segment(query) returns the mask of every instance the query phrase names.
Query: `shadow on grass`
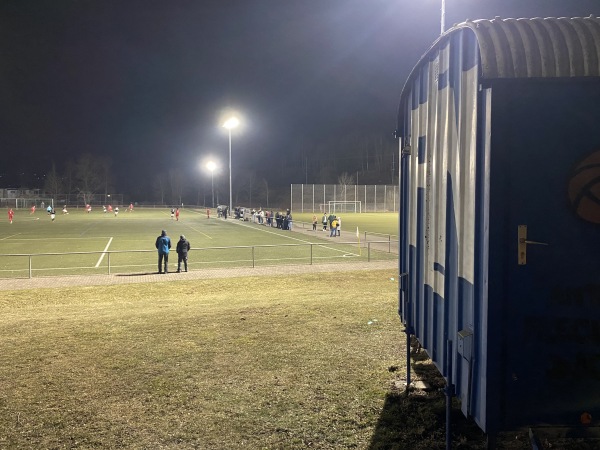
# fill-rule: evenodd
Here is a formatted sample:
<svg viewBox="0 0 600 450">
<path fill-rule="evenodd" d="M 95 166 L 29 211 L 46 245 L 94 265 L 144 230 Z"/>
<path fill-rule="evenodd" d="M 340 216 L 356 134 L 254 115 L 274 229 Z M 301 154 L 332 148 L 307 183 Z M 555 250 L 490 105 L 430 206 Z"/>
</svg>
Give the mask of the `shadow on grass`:
<svg viewBox="0 0 600 450">
<path fill-rule="evenodd" d="M 410 388 L 408 392 L 405 391 L 405 374 L 397 373 L 398 377 L 391 390 L 386 396 L 382 410 L 369 446 L 370 450 L 393 449 L 430 450 L 445 449 L 446 422 L 444 385 L 445 381 L 424 351 L 411 352 L 411 364 L 415 379 L 424 383 L 426 387 L 422 389 Z M 452 449 L 485 449 L 485 435 L 474 422 L 465 418 L 461 413 L 458 402 L 454 400 L 451 414 L 452 428 Z M 395 368 L 389 368 L 392 373 Z"/>
<path fill-rule="evenodd" d="M 159 273 L 157 272 L 145 272 L 141 273 L 121 273 L 115 274 L 115 276 L 122 277 L 134 277 L 152 275 L 156 275 Z"/>
</svg>

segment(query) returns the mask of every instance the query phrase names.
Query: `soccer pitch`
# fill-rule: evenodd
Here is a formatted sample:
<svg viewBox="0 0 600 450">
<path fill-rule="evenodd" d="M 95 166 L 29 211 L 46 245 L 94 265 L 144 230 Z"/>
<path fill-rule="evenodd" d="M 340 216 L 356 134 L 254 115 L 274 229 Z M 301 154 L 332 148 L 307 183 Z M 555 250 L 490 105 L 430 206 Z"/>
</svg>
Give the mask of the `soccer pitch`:
<svg viewBox="0 0 600 450">
<path fill-rule="evenodd" d="M 380 249 L 368 248 L 363 241 L 360 247 L 350 219 L 346 220 L 347 227 L 342 238 L 329 238 L 329 233 L 320 232 L 321 224 L 317 227 L 318 232 L 312 232 L 312 228 L 296 226 L 292 232 L 232 219 L 217 219 L 213 211 L 209 220 L 205 210 L 182 209 L 179 221 L 171 219 L 169 208 L 159 209 L 138 209 L 133 212 L 122 211 L 118 216 L 100 211 L 85 212 L 81 210 L 73 210 L 65 216 L 59 212 L 54 223 L 44 210 L 32 214 L 27 210 L 18 210 L 11 225 L 7 220 L 0 222 L 0 278 L 95 274 L 118 273 L 151 273 L 157 271 L 155 240 L 164 228 L 173 241 L 168 270 L 175 271 L 177 266 L 177 255 L 174 250 L 180 235 L 185 235 L 192 247 L 189 256 L 189 269 L 265 266 L 287 264 L 341 263 L 349 261 L 396 259 L 398 255 Z M 375 229 L 377 220 L 369 219 Z"/>
</svg>

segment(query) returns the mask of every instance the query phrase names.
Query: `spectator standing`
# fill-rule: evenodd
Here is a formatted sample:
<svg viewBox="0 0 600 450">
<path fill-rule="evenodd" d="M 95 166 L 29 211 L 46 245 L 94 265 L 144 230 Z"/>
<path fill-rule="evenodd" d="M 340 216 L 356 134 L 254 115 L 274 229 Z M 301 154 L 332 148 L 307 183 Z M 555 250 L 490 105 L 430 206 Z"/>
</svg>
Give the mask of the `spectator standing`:
<svg viewBox="0 0 600 450">
<path fill-rule="evenodd" d="M 328 224 L 330 228 L 330 231 L 332 227 L 332 223 L 335 217 L 335 215 L 331 213 L 330 215 L 329 213 L 328 220 Z"/>
<path fill-rule="evenodd" d="M 323 231 L 326 231 L 327 229 L 327 223 L 328 221 L 326 213 L 324 213 L 322 219 Z"/>
<path fill-rule="evenodd" d="M 178 255 L 178 264 L 177 273 L 181 273 L 181 263 L 183 260 L 184 264 L 185 272 L 189 271 L 188 270 L 188 252 L 190 249 L 190 243 L 186 239 L 184 235 L 180 235 L 180 239 L 177 244 L 176 251 Z"/>
<path fill-rule="evenodd" d="M 169 253 L 171 246 L 171 240 L 167 235 L 166 230 L 161 230 L 161 236 L 157 237 L 155 245 L 158 251 L 158 274 L 168 273 L 168 259 Z M 164 273 L 163 270 L 163 260 L 164 262 Z"/>
<path fill-rule="evenodd" d="M 313 227 L 313 231 L 316 231 L 317 225 L 317 216 L 315 215 L 313 215 L 313 224 L 312 222 Z"/>
<path fill-rule="evenodd" d="M 336 237 L 337 233 L 337 220 L 334 216 L 331 222 L 330 227 L 330 237 Z"/>
</svg>

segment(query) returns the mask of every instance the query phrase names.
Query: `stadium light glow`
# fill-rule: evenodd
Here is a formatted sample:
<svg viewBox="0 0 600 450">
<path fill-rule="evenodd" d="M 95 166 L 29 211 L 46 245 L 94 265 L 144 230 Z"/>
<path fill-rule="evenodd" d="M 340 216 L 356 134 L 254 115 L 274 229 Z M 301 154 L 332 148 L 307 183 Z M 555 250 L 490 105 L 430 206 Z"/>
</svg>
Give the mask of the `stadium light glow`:
<svg viewBox="0 0 600 450">
<path fill-rule="evenodd" d="M 232 198 L 232 162 L 231 151 L 232 145 L 231 130 L 239 125 L 239 120 L 234 116 L 226 120 L 222 127 L 227 128 L 229 137 L 229 214 L 233 213 Z"/>
</svg>

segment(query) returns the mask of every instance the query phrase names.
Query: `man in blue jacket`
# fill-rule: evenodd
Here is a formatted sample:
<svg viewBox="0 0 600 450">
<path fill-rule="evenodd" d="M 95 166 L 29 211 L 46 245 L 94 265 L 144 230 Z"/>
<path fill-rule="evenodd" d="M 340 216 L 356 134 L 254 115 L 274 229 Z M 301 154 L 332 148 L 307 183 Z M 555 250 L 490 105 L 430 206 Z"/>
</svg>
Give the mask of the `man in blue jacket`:
<svg viewBox="0 0 600 450">
<path fill-rule="evenodd" d="M 162 230 L 161 235 L 157 237 L 155 245 L 158 251 L 158 274 L 168 273 L 168 261 L 169 251 L 171 247 L 171 240 L 167 235 L 166 230 Z M 162 270 L 163 259 L 164 261 L 164 273 Z"/>
</svg>

